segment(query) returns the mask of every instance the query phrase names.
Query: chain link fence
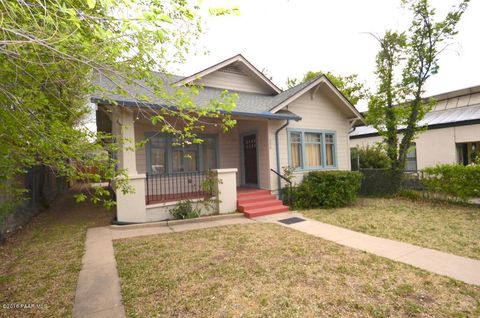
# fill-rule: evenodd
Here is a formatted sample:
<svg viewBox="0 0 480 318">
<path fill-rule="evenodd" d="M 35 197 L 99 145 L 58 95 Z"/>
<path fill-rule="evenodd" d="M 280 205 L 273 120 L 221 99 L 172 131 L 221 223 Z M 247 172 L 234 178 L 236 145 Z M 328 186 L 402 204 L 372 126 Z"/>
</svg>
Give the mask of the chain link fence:
<svg viewBox="0 0 480 318">
<path fill-rule="evenodd" d="M 419 190 L 423 190 L 424 188 L 422 184 L 423 172 L 421 171 L 395 172 L 388 169 L 359 169 L 363 176 L 360 191 L 359 189 L 359 194 L 363 195 L 372 196 L 392 195 L 403 189 Z"/>
</svg>

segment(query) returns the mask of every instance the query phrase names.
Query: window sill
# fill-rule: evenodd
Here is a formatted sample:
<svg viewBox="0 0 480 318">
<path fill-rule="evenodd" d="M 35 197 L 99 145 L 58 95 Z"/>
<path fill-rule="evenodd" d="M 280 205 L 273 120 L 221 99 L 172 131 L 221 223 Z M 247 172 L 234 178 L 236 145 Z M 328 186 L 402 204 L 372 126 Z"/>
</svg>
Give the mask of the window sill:
<svg viewBox="0 0 480 318">
<path fill-rule="evenodd" d="M 339 168 L 336 166 L 328 166 L 326 167 L 316 167 L 302 168 L 298 168 L 294 170 L 294 173 L 301 173 L 315 171 L 323 171 L 332 170 L 336 170 Z"/>
</svg>

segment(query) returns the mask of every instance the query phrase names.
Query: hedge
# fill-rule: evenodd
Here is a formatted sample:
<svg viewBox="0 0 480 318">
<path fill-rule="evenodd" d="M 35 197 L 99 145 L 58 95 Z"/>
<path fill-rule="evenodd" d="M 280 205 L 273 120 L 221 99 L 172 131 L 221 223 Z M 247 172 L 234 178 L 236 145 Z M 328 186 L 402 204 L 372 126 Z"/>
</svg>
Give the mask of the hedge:
<svg viewBox="0 0 480 318">
<path fill-rule="evenodd" d="M 346 206 L 354 202 L 356 198 L 356 194 L 360 187 L 362 177 L 361 173 L 353 171 L 315 171 L 307 174 L 299 186 L 294 189 L 294 207 L 299 209 L 320 208 L 330 208 Z"/>
<path fill-rule="evenodd" d="M 470 165 L 466 166 L 454 164 L 443 164 L 424 169 L 423 183 L 427 191 L 442 194 L 452 198 L 458 199 L 462 201 L 467 201 L 472 198 L 480 197 L 480 165 Z"/>
</svg>

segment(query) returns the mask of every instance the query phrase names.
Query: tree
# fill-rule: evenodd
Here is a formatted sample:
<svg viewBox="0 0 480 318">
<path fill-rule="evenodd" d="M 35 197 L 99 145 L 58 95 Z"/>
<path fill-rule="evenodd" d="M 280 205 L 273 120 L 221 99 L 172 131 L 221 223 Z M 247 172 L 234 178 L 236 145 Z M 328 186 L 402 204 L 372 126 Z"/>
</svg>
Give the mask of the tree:
<svg viewBox="0 0 480 318">
<path fill-rule="evenodd" d="M 429 78 L 437 73 L 439 69 L 439 56 L 451 43 L 453 36 L 457 33 L 456 26 L 467 7 L 470 0 L 464 0 L 440 21 L 435 21 L 435 10 L 431 8 L 427 0 L 406 0 L 402 2 L 412 13 L 412 21 L 408 30 L 404 32 L 387 31 L 383 37 L 376 37 L 380 45 L 380 49 L 376 57 L 376 74 L 379 82 L 377 93 L 370 98 L 367 122 L 374 126 L 383 137 L 387 148 L 387 153 L 392 163 L 391 170 L 400 171 L 404 168 L 408 151 L 415 136 L 426 127 L 419 127 L 419 123 L 434 104 L 435 100 L 426 100 L 422 98 L 425 91 L 425 85 Z M 398 133 L 401 128 L 403 136 L 399 142 Z"/>
<path fill-rule="evenodd" d="M 287 87 L 291 88 L 297 85 L 311 80 L 318 77 L 323 74 L 332 82 L 353 105 L 357 104 L 359 100 L 367 98 L 369 94 L 367 89 L 364 84 L 358 81 L 358 75 L 354 74 L 346 76 L 336 75 L 330 72 L 314 71 L 308 71 L 303 77 L 300 81 L 296 79 L 287 78 Z"/>
<path fill-rule="evenodd" d="M 208 123 L 199 118 L 220 118 L 225 130 L 236 124 L 228 115 L 223 116 L 223 111 L 229 111 L 235 106 L 235 95 L 225 93 L 200 109 L 191 99 L 197 93 L 198 87 L 176 89 L 172 92 L 166 88 L 165 78 L 153 75 L 153 71 L 166 72 L 167 67 L 173 63 L 182 62 L 191 42 L 196 39 L 201 30 L 198 8 L 183 0 L 74 0 L 70 1 L 52 0 L 34 0 L 29 1 L 0 1 L 0 15 L 2 19 L 0 26 L 0 123 L 0 190 L 15 195 L 19 195 L 19 187 L 14 187 L 14 176 L 33 166 L 42 165 L 71 180 L 97 182 L 102 178 L 115 182 L 118 189 L 125 192 L 131 191 L 125 171 L 115 169 L 116 162 L 104 151 L 115 152 L 122 141 L 108 134 L 94 133 L 85 128 L 84 123 L 90 111 L 88 96 L 92 91 L 102 89 L 94 84 L 93 78 L 99 74 L 112 80 L 117 85 L 110 91 L 102 90 L 106 100 L 109 93 L 128 95 L 142 101 L 149 101 L 148 97 L 134 95 L 125 84 L 143 85 L 154 96 L 163 99 L 176 108 L 150 109 L 154 116 L 140 111 L 141 116 L 146 116 L 164 132 L 175 134 L 181 142 L 203 142 L 197 135 Z M 115 203 L 109 199 L 107 190 L 95 188 L 91 195 L 94 202 L 101 201 L 109 207 Z M 225 14 L 229 11 L 216 10 L 215 15 Z M 86 196 L 79 196 L 80 201 Z"/>
<path fill-rule="evenodd" d="M 357 148 L 353 148 L 351 155 L 351 157 L 357 159 L 359 164 L 359 169 L 385 169 L 390 167 L 390 160 L 385 151 L 383 144 L 375 144 L 375 145 Z"/>
</svg>

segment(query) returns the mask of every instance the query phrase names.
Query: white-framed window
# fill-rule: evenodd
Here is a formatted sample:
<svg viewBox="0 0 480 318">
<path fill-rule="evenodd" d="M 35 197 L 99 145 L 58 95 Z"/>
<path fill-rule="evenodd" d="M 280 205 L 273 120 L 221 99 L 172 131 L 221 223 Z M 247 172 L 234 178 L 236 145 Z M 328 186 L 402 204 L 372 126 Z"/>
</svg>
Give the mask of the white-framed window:
<svg viewBox="0 0 480 318">
<path fill-rule="evenodd" d="M 325 131 L 302 129 L 288 129 L 288 146 L 289 166 L 299 170 L 310 170 L 330 168 L 337 168 L 336 149 L 336 133 L 331 131 Z"/>
</svg>

